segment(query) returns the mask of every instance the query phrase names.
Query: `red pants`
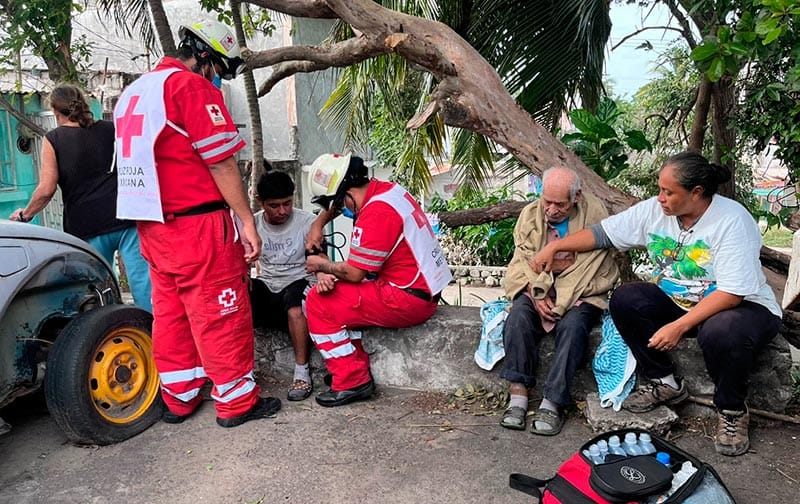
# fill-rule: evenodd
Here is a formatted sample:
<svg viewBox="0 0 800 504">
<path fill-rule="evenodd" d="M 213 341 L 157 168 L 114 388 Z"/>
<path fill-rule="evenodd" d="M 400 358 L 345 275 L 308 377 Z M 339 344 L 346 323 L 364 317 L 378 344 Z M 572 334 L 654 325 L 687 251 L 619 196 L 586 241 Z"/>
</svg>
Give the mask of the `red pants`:
<svg viewBox="0 0 800 504">
<path fill-rule="evenodd" d="M 436 311 L 437 303 L 424 301 L 384 282 L 379 280 L 357 283 L 338 282 L 332 292 L 321 296 L 314 288 L 308 293 L 306 304 L 309 332 L 316 347 L 320 352 L 332 377 L 331 389 L 335 391 L 347 390 L 364 384 L 370 380 L 368 355 L 364 350 L 358 328 L 372 326 L 395 328 L 407 327 L 419 324 L 429 319 Z"/>
<path fill-rule="evenodd" d="M 138 222 L 142 254 L 151 265 L 153 312 L 153 355 L 161 380 L 163 400 L 173 413 L 184 415 L 193 411 L 202 399 L 199 392 L 207 377 L 214 383 L 212 394 L 219 418 L 231 418 L 247 412 L 257 401 L 260 390 L 253 378 L 254 356 L 254 337 L 248 293 L 247 267 L 241 242 L 233 240 L 237 235 L 228 211 L 220 210 L 200 215 L 179 217 L 164 224 L 149 222 Z"/>
</svg>

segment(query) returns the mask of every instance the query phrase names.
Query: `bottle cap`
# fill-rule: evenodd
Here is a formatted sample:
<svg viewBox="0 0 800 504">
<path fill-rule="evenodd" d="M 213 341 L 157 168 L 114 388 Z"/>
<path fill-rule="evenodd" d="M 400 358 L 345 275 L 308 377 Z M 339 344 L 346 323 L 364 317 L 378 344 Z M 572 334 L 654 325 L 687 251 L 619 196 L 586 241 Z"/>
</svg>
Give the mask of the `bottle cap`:
<svg viewBox="0 0 800 504">
<path fill-rule="evenodd" d="M 632 432 L 629 432 L 625 434 L 625 439 L 623 440 L 627 443 L 634 444 L 637 442 L 636 434 Z"/>
<path fill-rule="evenodd" d="M 639 440 L 643 442 L 650 442 L 652 441 L 651 437 L 649 433 L 644 432 L 639 435 Z"/>
<path fill-rule="evenodd" d="M 657 454 L 656 452 L 656 457 L 657 461 L 667 466 L 669 466 L 671 461 L 671 458 L 669 454 L 665 452 L 658 452 Z"/>
</svg>

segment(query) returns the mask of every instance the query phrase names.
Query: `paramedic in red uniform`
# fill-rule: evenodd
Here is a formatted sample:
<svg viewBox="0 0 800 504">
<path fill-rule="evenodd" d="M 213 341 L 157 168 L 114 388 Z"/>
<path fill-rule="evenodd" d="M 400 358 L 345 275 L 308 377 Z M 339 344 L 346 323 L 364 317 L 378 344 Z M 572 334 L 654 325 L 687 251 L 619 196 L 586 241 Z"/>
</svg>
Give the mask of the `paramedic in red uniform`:
<svg viewBox="0 0 800 504">
<path fill-rule="evenodd" d="M 310 249 L 321 241 L 322 227 L 339 213 L 354 219 L 348 260 L 341 262 L 332 262 L 324 255 L 309 255 L 306 266 L 309 272 L 320 271 L 334 275 L 338 279 L 332 291 L 310 290 L 306 302 L 309 333 L 316 347 L 322 355 L 332 379 L 330 390 L 319 394 L 315 400 L 322 406 L 331 407 L 369 398 L 375 390 L 369 367 L 369 358 L 362 345 L 360 329 L 367 326 L 397 328 L 417 325 L 429 319 L 435 312 L 441 292 L 452 278 L 442 250 L 424 213 L 413 197 L 399 185 L 369 178 L 362 159 L 348 155 L 324 154 L 313 163 L 309 176 L 309 189 L 314 201 L 325 209 L 312 225 L 307 245 Z"/>
<path fill-rule="evenodd" d="M 153 353 L 166 406 L 162 421 L 178 424 L 194 413 L 201 404 L 200 388 L 211 379 L 218 425 L 229 428 L 276 413 L 281 405 L 277 398 L 259 398 L 260 389 L 254 380 L 254 337 L 248 293 L 248 262 L 256 260 L 262 247 L 233 155 L 245 145 L 224 104 L 222 94 L 212 82 L 235 77 L 243 68 L 239 47 L 229 28 L 213 20 L 180 28 L 178 58 L 164 57 L 155 69 L 141 77 L 125 90 L 115 109 L 118 171 L 118 216 L 137 220 L 142 253 L 150 264 L 153 287 Z M 242 222 L 237 229 L 232 213 Z"/>
</svg>

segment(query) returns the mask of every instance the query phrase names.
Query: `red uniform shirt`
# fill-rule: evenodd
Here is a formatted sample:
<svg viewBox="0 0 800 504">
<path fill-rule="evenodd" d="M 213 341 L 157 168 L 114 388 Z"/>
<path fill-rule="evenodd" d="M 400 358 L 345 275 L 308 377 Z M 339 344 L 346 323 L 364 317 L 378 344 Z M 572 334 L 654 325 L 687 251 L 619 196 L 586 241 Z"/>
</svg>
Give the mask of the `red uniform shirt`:
<svg viewBox="0 0 800 504">
<path fill-rule="evenodd" d="M 354 267 L 367 271 L 378 273 L 379 278 L 401 287 L 410 287 L 430 292 L 426 282 L 420 273 L 414 256 L 407 241 L 403 239 L 398 243 L 403 232 L 403 221 L 399 214 L 385 201 L 377 201 L 367 204 L 373 196 L 383 193 L 395 185 L 394 183 L 373 180 L 369 183 L 362 209 L 354 223 L 349 256 L 347 262 Z"/>
<path fill-rule="evenodd" d="M 188 70 L 183 62 L 171 57 L 164 57 L 154 70 L 173 68 L 181 69 L 168 77 L 164 85 L 164 97 L 167 120 L 185 132 L 188 137 L 168 124 L 157 138 L 154 148 L 162 205 L 164 213 L 178 213 L 205 203 L 224 200 L 212 177 L 208 166 L 228 158 L 245 146 L 245 142 L 240 135 L 224 104 L 222 93 L 203 77 Z"/>
</svg>

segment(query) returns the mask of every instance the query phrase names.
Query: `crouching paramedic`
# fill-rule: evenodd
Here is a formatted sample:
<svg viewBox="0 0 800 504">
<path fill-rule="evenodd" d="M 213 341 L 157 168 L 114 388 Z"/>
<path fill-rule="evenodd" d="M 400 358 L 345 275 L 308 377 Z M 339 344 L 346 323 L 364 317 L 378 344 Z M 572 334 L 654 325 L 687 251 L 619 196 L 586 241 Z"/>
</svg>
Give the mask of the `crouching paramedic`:
<svg viewBox="0 0 800 504">
<path fill-rule="evenodd" d="M 245 145 L 212 81 L 234 78 L 243 66 L 238 46 L 228 26 L 211 20 L 180 28 L 179 58 L 164 57 L 153 71 L 145 74 L 125 90 L 114 109 L 118 171 L 118 218 L 137 220 L 142 253 L 150 264 L 153 287 L 153 354 L 162 384 L 162 396 L 167 407 L 162 418 L 167 423 L 180 423 L 197 410 L 201 402 L 200 389 L 208 378 L 214 383 L 211 393 L 217 412 L 217 424 L 230 428 L 254 419 L 267 417 L 281 408 L 278 398 L 259 398 L 259 387 L 254 380 L 254 337 L 248 293 L 248 261 L 257 260 L 261 245 L 233 155 Z M 238 230 L 231 212 L 242 221 Z"/>
<path fill-rule="evenodd" d="M 371 326 L 398 328 L 419 324 L 430 318 L 436 310 L 440 294 L 452 277 L 442 250 L 424 213 L 412 196 L 398 184 L 368 178 L 362 158 L 346 155 L 324 154 L 313 163 L 309 176 L 309 189 L 314 201 L 325 209 L 312 225 L 306 247 L 311 249 L 321 241 L 322 227 L 340 212 L 354 220 L 348 260 L 334 263 L 322 255 L 310 255 L 307 259 L 307 271 L 329 273 L 337 278 L 334 289 L 325 293 L 315 290 L 308 293 L 306 304 L 309 332 L 313 342 L 322 355 L 332 378 L 330 390 L 319 394 L 315 399 L 321 405 L 331 407 L 369 398 L 375 390 L 369 368 L 369 358 L 362 345 L 360 328 Z"/>
</svg>

